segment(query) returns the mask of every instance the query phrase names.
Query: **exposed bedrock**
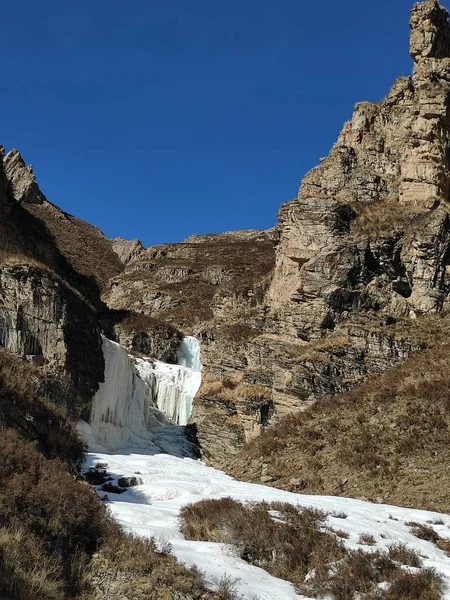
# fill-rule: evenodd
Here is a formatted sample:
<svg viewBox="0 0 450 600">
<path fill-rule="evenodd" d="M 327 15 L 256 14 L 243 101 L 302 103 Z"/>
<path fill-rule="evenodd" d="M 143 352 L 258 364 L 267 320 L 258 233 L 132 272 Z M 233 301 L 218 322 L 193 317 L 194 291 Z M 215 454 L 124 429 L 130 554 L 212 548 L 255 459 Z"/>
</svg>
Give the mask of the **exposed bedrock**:
<svg viewBox="0 0 450 600">
<path fill-rule="evenodd" d="M 2 267 L 0 271 L 0 346 L 27 359 L 46 373 L 54 372 L 68 374 L 74 386 L 86 403 L 97 389 L 98 383 L 102 380 L 104 367 L 101 346 L 100 330 L 95 314 L 78 295 L 56 276 L 35 266 L 25 265 Z"/>
<path fill-rule="evenodd" d="M 410 53 L 413 61 L 412 77 L 400 77 L 380 103 L 359 102 L 327 157 L 304 177 L 296 198 L 280 206 L 276 227 L 266 231 L 241 231 L 193 236 L 178 244 L 166 244 L 143 249 L 138 240 L 107 240 L 100 231 L 60 211 L 41 194 L 31 171 L 15 150 L 4 156 L 0 171 L 1 324 L 3 345 L 33 361 L 68 369 L 77 385 L 93 391 L 103 375 L 100 329 L 135 354 L 175 364 L 182 336 L 195 336 L 202 344 L 203 384 L 194 402 L 192 417 L 206 459 L 220 464 L 282 415 L 301 410 L 324 396 L 346 391 L 368 373 L 384 370 L 416 350 L 434 344 L 433 336 L 422 323 L 449 309 L 450 269 L 450 144 L 450 30 L 447 11 L 433 0 L 416 4 L 412 9 Z"/>
</svg>

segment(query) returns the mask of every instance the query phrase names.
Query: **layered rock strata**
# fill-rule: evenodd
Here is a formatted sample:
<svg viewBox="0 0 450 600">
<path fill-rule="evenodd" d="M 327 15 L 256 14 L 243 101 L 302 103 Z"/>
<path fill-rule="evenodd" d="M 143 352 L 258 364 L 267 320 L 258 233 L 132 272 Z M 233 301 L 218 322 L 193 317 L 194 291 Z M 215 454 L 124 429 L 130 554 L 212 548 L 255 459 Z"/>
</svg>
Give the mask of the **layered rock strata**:
<svg viewBox="0 0 450 600">
<path fill-rule="evenodd" d="M 91 356 L 85 394 L 95 389 L 103 371 L 100 341 L 101 332 L 139 354 L 174 363 L 182 335 L 194 335 L 201 341 L 204 382 L 195 402 L 192 419 L 205 455 L 218 464 L 282 415 L 303 409 L 326 395 L 344 392 L 368 373 L 384 370 L 430 342 L 420 326 L 405 334 L 405 324 L 447 310 L 450 285 L 449 155 L 450 33 L 447 11 L 432 0 L 414 5 L 411 17 L 412 76 L 398 79 L 381 103 L 359 102 L 327 158 L 305 176 L 295 199 L 281 206 L 276 227 L 267 231 L 243 231 L 193 236 L 179 244 L 167 244 L 144 249 L 138 240 L 107 240 L 99 230 L 57 209 L 40 191 L 32 172 L 15 149 L 2 157 L 0 168 L 1 338 L 3 346 L 48 368 L 84 373 L 84 359 L 75 348 L 88 348 Z"/>
<path fill-rule="evenodd" d="M 367 373 L 383 370 L 425 344 L 421 338 L 406 340 L 401 333 L 405 321 L 448 309 L 450 239 L 448 139 L 450 37 L 447 12 L 435 0 L 414 5 L 411 16 L 411 50 L 413 76 L 398 79 L 381 103 L 359 102 L 327 158 L 304 177 L 296 199 L 281 206 L 276 228 L 251 240 L 254 250 L 265 237 L 264 263 L 267 267 L 255 281 L 250 272 L 258 272 L 259 263 L 243 248 L 243 234 L 189 238 L 181 245 L 156 247 L 140 253 L 112 282 L 108 301 L 115 309 L 130 305 L 161 319 L 168 319 L 185 333 L 195 333 L 201 340 L 206 381 L 194 405 L 193 421 L 197 423 L 199 440 L 212 461 L 220 461 L 280 415 L 304 408 L 326 394 L 345 391 Z M 245 282 L 245 294 L 225 283 L 231 269 L 222 267 L 225 259 L 232 263 L 232 278 Z"/>
</svg>

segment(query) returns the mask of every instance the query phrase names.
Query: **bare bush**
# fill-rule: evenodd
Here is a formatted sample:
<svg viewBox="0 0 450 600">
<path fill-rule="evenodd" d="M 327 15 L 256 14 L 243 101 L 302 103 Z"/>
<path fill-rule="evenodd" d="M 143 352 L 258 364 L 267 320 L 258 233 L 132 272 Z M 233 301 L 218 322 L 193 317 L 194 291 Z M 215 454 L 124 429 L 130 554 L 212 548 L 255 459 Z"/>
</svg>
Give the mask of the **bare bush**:
<svg viewBox="0 0 450 600">
<path fill-rule="evenodd" d="M 295 507 L 291 505 L 282 503 L 267 504 L 263 503 L 244 505 L 229 498 L 217 500 L 205 500 L 182 509 L 180 516 L 183 534 L 190 539 L 221 542 L 231 544 L 236 547 L 241 558 L 266 570 L 276 577 L 284 578 L 299 584 L 303 581 L 309 569 L 319 567 L 324 560 L 328 562 L 336 560 L 344 555 L 343 547 L 333 534 L 322 529 L 319 524 L 326 518 L 325 514 L 315 510 Z M 270 511 L 277 511 L 280 517 L 275 519 Z"/>
<path fill-rule="evenodd" d="M 205 500 L 183 508 L 180 515 L 182 530 L 186 538 L 227 543 L 233 545 L 240 557 L 252 564 L 262 567 L 273 575 L 293 582 L 300 593 L 318 598 L 327 597 L 337 600 L 347 600 L 358 597 L 368 600 L 406 600 L 410 598 L 418 598 L 425 600 L 437 600 L 442 580 L 436 572 L 424 569 L 414 572 L 404 571 L 404 566 L 420 568 L 421 564 L 418 555 L 401 544 L 389 547 L 388 552 L 377 551 L 347 550 L 325 524 L 327 514 L 311 509 L 306 509 L 283 503 L 257 503 L 243 505 L 230 498 L 215 500 Z M 373 545 L 375 541 L 372 535 L 362 535 L 359 540 L 367 545 Z M 379 584 L 383 584 L 382 592 Z"/>
</svg>

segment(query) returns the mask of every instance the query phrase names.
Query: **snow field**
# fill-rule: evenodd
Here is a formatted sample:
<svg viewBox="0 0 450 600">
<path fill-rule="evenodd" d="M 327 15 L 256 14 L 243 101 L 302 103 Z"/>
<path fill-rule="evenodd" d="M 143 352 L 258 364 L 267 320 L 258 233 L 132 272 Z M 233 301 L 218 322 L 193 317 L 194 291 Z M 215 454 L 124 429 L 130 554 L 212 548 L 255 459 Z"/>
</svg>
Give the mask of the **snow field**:
<svg viewBox="0 0 450 600">
<path fill-rule="evenodd" d="M 389 545 L 402 543 L 419 554 L 425 567 L 433 567 L 443 575 L 446 588 L 444 598 L 450 598 L 450 558 L 433 543 L 416 538 L 405 523 L 411 521 L 422 523 L 443 519 L 444 525 L 431 525 L 441 537 L 450 539 L 450 516 L 431 512 L 378 504 L 337 497 L 300 495 L 261 485 L 239 482 L 222 472 L 207 466 L 199 461 L 162 454 L 143 454 L 139 448 L 123 454 L 103 452 L 90 452 L 86 467 L 92 467 L 98 462 L 108 462 L 107 471 L 114 477 L 138 475 L 143 483 L 119 495 L 109 494 L 109 505 L 114 516 L 124 529 L 142 536 L 153 537 L 160 546 L 170 543 L 174 555 L 184 564 L 197 567 L 204 572 L 208 585 L 213 586 L 223 575 L 237 580 L 237 591 L 247 600 L 287 600 L 307 597 L 297 595 L 291 584 L 271 576 L 260 568 L 252 566 L 236 556 L 232 549 L 224 544 L 185 540 L 179 530 L 178 514 L 183 506 L 204 499 L 230 497 L 241 502 L 285 502 L 304 507 L 312 507 L 331 513 L 348 515 L 345 519 L 330 515 L 325 524 L 348 533 L 350 538 L 343 540 L 348 549 L 362 549 L 369 552 L 376 549 L 387 550 Z M 373 535 L 375 546 L 365 546 L 359 543 L 359 535 Z"/>
</svg>

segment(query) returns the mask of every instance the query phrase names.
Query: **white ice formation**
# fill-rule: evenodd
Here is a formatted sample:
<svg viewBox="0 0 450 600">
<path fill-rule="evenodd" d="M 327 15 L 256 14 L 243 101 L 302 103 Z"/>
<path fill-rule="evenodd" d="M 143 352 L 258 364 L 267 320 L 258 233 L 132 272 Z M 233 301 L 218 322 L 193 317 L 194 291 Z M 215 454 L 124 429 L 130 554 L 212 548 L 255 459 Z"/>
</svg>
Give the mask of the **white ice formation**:
<svg viewBox="0 0 450 600">
<path fill-rule="evenodd" d="M 191 336 L 187 336 L 182 340 L 178 354 L 178 365 L 169 364 L 159 361 L 154 361 L 154 364 L 142 359 L 136 360 L 136 367 L 141 377 L 149 386 L 153 386 L 154 394 L 158 408 L 174 423 L 181 425 L 187 424 L 192 411 L 192 403 L 201 383 L 200 345 L 197 339 Z"/>
<path fill-rule="evenodd" d="M 92 401 L 88 427 L 85 423 L 80 425 L 83 435 L 96 443 L 113 450 L 139 445 L 151 446 L 162 433 L 161 428 L 170 424 L 186 425 L 191 413 L 193 399 L 201 384 L 200 343 L 193 337 L 184 337 L 179 348 L 179 365 L 173 365 L 147 359 L 136 359 L 128 355 L 123 347 L 107 338 L 103 338 L 103 351 L 105 362 L 105 380 L 100 386 Z"/>
</svg>

